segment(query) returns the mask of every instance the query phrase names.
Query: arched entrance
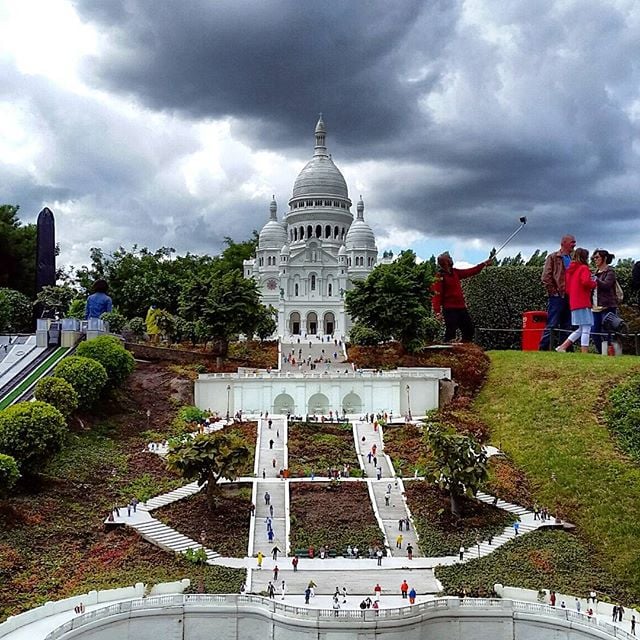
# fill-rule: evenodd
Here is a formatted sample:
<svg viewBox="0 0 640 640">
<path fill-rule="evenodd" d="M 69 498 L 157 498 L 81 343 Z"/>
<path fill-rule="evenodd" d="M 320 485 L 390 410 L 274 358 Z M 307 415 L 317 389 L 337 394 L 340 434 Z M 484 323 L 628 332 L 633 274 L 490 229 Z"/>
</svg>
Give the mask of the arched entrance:
<svg viewBox="0 0 640 640">
<path fill-rule="evenodd" d="M 362 400 L 359 395 L 353 392 L 351 392 L 343 398 L 342 405 L 344 412 L 349 413 L 361 413 L 363 408 Z"/>
<path fill-rule="evenodd" d="M 274 399 L 273 408 L 273 414 L 286 414 L 290 412 L 294 414 L 295 405 L 294 400 L 289 394 L 285 393 L 281 393 Z"/>
<path fill-rule="evenodd" d="M 333 335 L 335 328 L 335 317 L 333 312 L 326 312 L 323 319 L 324 323 L 324 335 Z"/>
<path fill-rule="evenodd" d="M 300 314 L 297 312 L 293 312 L 290 314 L 289 325 L 289 330 L 292 335 L 300 335 Z"/>
<path fill-rule="evenodd" d="M 318 322 L 317 315 L 313 310 L 307 314 L 307 333 L 311 335 L 317 334 L 318 330 Z"/>
<path fill-rule="evenodd" d="M 320 393 L 316 393 L 309 398 L 308 405 L 308 414 L 328 414 L 329 410 L 329 401 L 325 394 Z"/>
</svg>

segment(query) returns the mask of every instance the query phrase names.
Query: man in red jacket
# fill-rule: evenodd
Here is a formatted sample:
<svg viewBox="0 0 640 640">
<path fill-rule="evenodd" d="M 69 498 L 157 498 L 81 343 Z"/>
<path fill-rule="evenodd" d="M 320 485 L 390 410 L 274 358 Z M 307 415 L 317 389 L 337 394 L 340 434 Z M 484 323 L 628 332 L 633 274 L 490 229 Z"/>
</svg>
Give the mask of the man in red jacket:
<svg viewBox="0 0 640 640">
<path fill-rule="evenodd" d="M 444 342 L 454 341 L 458 329 L 460 330 L 463 342 L 472 342 L 474 335 L 474 325 L 466 306 L 460 280 L 476 275 L 493 262 L 493 258 L 489 258 L 476 266 L 466 269 L 459 269 L 453 268 L 453 261 L 449 253 L 445 252 L 437 257 L 438 272 L 432 288 L 433 295 L 432 304 L 436 316 L 444 319 L 445 327 Z"/>
</svg>

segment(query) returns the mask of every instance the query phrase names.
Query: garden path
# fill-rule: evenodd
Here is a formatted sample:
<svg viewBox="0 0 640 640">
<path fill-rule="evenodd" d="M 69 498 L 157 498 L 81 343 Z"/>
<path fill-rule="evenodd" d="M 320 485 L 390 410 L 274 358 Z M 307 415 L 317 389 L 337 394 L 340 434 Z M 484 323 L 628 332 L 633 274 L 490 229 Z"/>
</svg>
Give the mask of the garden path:
<svg viewBox="0 0 640 640">
<path fill-rule="evenodd" d="M 347 371 L 352 372 L 352 365 L 347 360 L 343 346 L 336 345 L 333 341 L 329 342 L 321 342 L 315 340 L 301 340 L 300 344 L 296 343 L 282 343 L 282 351 L 280 365 L 280 371 L 287 372 L 299 371 L 308 372 L 313 371 L 307 362 L 310 355 L 312 364 L 315 360 L 324 360 L 328 358 L 330 362 L 318 362 L 314 371 L 316 373 L 327 371 L 334 373 Z M 286 356 L 292 353 L 297 364 L 293 365 L 285 360 Z M 341 410 L 337 406 L 334 411 Z"/>
</svg>

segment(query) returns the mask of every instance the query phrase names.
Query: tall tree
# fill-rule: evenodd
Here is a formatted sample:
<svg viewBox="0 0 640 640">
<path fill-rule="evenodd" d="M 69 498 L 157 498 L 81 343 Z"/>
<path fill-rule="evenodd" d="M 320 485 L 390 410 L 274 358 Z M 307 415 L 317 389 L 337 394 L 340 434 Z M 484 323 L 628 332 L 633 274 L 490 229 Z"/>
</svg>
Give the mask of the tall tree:
<svg viewBox="0 0 640 640">
<path fill-rule="evenodd" d="M 377 266 L 364 281 L 355 282 L 353 290 L 347 292 L 345 308 L 355 321 L 356 332 L 369 335 L 372 331 L 386 339 L 395 339 L 401 342 L 406 349 L 412 351 L 420 347 L 430 334 L 431 300 L 430 288 L 433 280 L 432 264 L 428 262 L 417 263 L 415 254 L 409 250 L 402 252 L 394 262 Z"/>
<path fill-rule="evenodd" d="M 249 459 L 250 453 L 244 442 L 239 436 L 222 431 L 218 431 L 208 434 L 200 434 L 181 443 L 171 447 L 167 457 L 167 464 L 170 469 L 179 473 L 187 480 L 197 480 L 199 486 L 206 485 L 207 496 L 210 508 L 214 509 L 217 503 L 218 493 L 218 483 L 220 479 L 235 480 Z"/>
<path fill-rule="evenodd" d="M 6 204 L 0 206 L 0 287 L 6 287 L 19 291 L 31 299 L 35 298 L 36 288 L 35 276 L 36 272 L 36 228 L 35 224 L 22 225 L 18 218 L 18 206 Z"/>
<path fill-rule="evenodd" d="M 487 458 L 486 453 L 479 442 L 469 436 L 462 435 L 435 421 L 427 424 L 425 431 L 425 439 L 430 451 L 430 458 L 428 472 L 430 479 L 449 492 L 452 515 L 460 518 L 460 496 L 474 497 L 482 482 L 488 478 Z"/>
</svg>

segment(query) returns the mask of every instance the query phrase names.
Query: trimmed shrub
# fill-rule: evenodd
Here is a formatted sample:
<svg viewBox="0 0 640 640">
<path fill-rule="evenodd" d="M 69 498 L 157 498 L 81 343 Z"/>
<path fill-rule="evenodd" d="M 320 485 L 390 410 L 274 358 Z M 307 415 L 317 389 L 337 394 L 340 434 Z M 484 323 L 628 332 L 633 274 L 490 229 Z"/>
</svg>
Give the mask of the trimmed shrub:
<svg viewBox="0 0 640 640">
<path fill-rule="evenodd" d="M 97 402 L 108 381 L 108 375 L 103 365 L 95 359 L 79 356 L 69 356 L 61 361 L 56 367 L 54 371 L 55 376 L 62 378 L 69 382 L 78 394 L 79 409 L 89 409 Z"/>
<path fill-rule="evenodd" d="M 140 317 L 135 317 L 128 321 L 125 326 L 125 330 L 129 332 L 137 341 L 141 339 L 145 336 L 146 327 L 144 319 Z"/>
<path fill-rule="evenodd" d="M 20 474 L 16 461 L 12 456 L 0 453 L 0 497 L 8 494 L 19 478 Z"/>
<path fill-rule="evenodd" d="M 119 339 L 113 336 L 109 336 L 105 335 L 80 343 L 76 351 L 77 355 L 82 357 L 91 358 L 99 362 L 106 370 L 109 380 L 109 387 L 121 386 L 128 377 L 133 371 L 135 364 L 133 356 L 125 349 Z"/>
<path fill-rule="evenodd" d="M 0 412 L 0 452 L 13 457 L 18 465 L 21 473 L 33 474 L 38 472 L 51 457 L 61 449 L 67 432 L 65 419 L 61 412 L 50 404 L 40 401 L 18 403 Z"/>
<path fill-rule="evenodd" d="M 7 288 L 0 288 L 0 332 L 4 333 L 6 332 L 13 333 L 30 331 L 31 327 L 33 308 L 31 301 L 23 294 L 18 291 Z"/>
<path fill-rule="evenodd" d="M 542 268 L 532 266 L 490 267 L 476 276 L 462 281 L 468 307 L 477 328 L 475 341 L 482 347 L 488 349 L 520 349 L 521 343 L 522 315 L 525 311 L 547 310 L 547 297 L 541 282 Z"/>
<path fill-rule="evenodd" d="M 50 404 L 56 408 L 67 418 L 79 407 L 78 394 L 70 383 L 61 377 L 49 376 L 39 380 L 35 388 L 34 395 L 36 399 Z"/>
<path fill-rule="evenodd" d="M 127 318 L 121 313 L 116 309 L 115 309 L 110 312 L 104 312 L 99 318 L 109 324 L 109 332 L 118 334 L 121 333 L 127 322 Z"/>
<path fill-rule="evenodd" d="M 606 412 L 606 419 L 610 430 L 614 433 L 623 449 L 636 458 L 640 460 L 640 376 L 634 376 L 615 387 L 609 394 L 609 405 Z"/>
</svg>

